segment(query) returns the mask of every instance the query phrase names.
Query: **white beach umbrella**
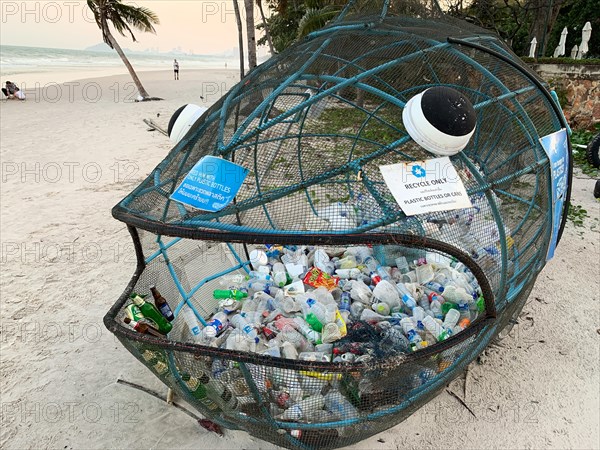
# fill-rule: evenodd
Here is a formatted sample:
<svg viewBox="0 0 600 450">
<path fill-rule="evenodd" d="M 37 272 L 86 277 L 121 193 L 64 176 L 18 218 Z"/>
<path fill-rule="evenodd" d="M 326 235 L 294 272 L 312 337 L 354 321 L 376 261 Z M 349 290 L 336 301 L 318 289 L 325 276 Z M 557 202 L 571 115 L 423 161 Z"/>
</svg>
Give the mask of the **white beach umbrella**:
<svg viewBox="0 0 600 450">
<path fill-rule="evenodd" d="M 560 56 L 565 55 L 565 48 L 568 31 L 567 27 L 566 27 L 562 30 L 561 35 L 561 37 L 559 43 L 554 52 L 554 56 L 555 58 Z"/>
<path fill-rule="evenodd" d="M 588 20 L 584 26 L 582 30 L 582 40 L 578 50 L 577 59 L 582 59 L 585 54 L 589 51 L 588 47 L 588 43 L 590 39 L 591 35 L 591 31 L 592 29 L 591 24 Z"/>
<path fill-rule="evenodd" d="M 537 45 L 537 40 L 535 36 L 532 40 L 530 45 L 529 56 L 530 57 L 534 58 L 535 56 L 536 49 Z"/>
<path fill-rule="evenodd" d="M 572 59 L 575 59 L 577 56 L 578 50 L 578 46 L 576 45 L 574 45 L 571 51 L 571 55 L 570 55 Z"/>
</svg>

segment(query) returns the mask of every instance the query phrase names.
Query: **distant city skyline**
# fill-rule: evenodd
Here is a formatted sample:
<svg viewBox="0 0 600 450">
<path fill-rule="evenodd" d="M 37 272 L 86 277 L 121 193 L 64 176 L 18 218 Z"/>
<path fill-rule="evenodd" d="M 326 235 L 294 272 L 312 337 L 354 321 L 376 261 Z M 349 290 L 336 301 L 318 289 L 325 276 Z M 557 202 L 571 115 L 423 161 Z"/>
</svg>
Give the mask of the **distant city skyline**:
<svg viewBox="0 0 600 450">
<path fill-rule="evenodd" d="M 217 54 L 231 51 L 238 43 L 238 34 L 233 7 L 231 1 L 183 0 L 154 0 L 131 3 L 149 8 L 158 15 L 161 23 L 156 26 L 156 35 L 149 33 L 133 32 L 138 42 L 134 43 L 129 37 L 123 37 L 115 32 L 115 36 L 121 45 L 135 51 L 145 51 L 149 49 L 163 53 L 178 49 L 183 53 L 206 54 Z M 6 45 L 71 49 L 81 50 L 96 45 L 102 41 L 100 32 L 85 1 L 18 1 L 0 0 L 1 17 L 0 36 L 0 44 Z M 240 4 L 241 13 L 244 14 L 244 5 Z"/>
</svg>

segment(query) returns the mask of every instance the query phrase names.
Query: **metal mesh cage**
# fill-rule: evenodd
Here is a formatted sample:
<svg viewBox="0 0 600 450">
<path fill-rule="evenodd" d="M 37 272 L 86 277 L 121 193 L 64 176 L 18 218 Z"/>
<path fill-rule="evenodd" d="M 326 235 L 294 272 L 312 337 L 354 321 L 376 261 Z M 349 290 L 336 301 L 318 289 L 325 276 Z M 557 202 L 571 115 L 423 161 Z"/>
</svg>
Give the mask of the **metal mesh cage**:
<svg viewBox="0 0 600 450">
<path fill-rule="evenodd" d="M 452 20 L 418 2 L 403 3 L 404 8 L 369 2 L 371 8 L 359 8 L 351 2 L 334 22 L 255 69 L 202 116 L 145 181 L 113 209 L 114 217 L 127 223 L 136 245 L 138 268 L 128 288 L 105 317 L 105 324 L 142 363 L 207 417 L 227 427 L 245 430 L 258 437 L 290 448 L 334 448 L 362 440 L 403 420 L 464 369 L 520 310 L 545 262 L 552 229 L 550 165 L 538 138 L 566 127 L 561 111 L 543 84 L 498 38 L 468 24 Z M 372 346 L 371 361 L 348 364 L 300 361 L 194 343 L 179 312 L 189 306 L 203 325 L 219 307 L 210 294 L 225 274 L 248 271 L 250 249 L 266 244 L 321 246 L 329 249 L 368 245 L 382 258 L 399 251 L 437 254 L 462 263 L 475 278 L 485 301 L 485 308 L 468 328 L 444 341 L 415 352 L 390 353 L 380 329 L 357 321 L 350 327 Z M 431 86 L 451 86 L 471 101 L 477 114 L 476 130 L 466 149 L 450 158 L 466 189 L 474 208 L 406 216 L 391 194 L 378 168 L 383 165 L 424 160 L 432 156 L 411 139 L 401 119 L 407 100 Z M 243 166 L 250 171 L 234 201 L 217 212 L 200 211 L 168 198 L 195 164 L 209 154 Z M 178 302 L 173 329 L 165 340 L 132 331 L 122 321 L 131 292 L 146 292 L 154 284 L 169 301 Z M 297 400 L 312 414 L 289 413 L 289 400 L 277 394 L 299 384 L 303 394 Z M 329 395 L 329 407 L 309 405 L 312 395 L 317 403 Z M 203 385 L 205 397 L 193 390 Z"/>
</svg>

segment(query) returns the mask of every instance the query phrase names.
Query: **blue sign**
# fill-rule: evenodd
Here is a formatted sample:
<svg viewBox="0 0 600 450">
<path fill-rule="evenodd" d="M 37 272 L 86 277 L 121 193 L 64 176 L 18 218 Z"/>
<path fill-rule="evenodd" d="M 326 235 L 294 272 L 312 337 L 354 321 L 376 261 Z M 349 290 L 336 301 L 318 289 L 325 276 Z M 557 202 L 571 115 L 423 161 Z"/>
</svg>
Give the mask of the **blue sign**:
<svg viewBox="0 0 600 450">
<path fill-rule="evenodd" d="M 204 211 L 216 212 L 224 208 L 233 201 L 248 173 L 248 169 L 226 160 L 212 156 L 206 156 L 199 160 L 170 197 L 171 199 Z"/>
<path fill-rule="evenodd" d="M 566 199 L 568 184 L 568 139 L 566 129 L 561 130 L 540 138 L 540 142 L 550 160 L 552 188 L 552 234 L 546 258 L 547 261 L 553 258 L 557 242 L 559 229 L 561 224 Z"/>
</svg>

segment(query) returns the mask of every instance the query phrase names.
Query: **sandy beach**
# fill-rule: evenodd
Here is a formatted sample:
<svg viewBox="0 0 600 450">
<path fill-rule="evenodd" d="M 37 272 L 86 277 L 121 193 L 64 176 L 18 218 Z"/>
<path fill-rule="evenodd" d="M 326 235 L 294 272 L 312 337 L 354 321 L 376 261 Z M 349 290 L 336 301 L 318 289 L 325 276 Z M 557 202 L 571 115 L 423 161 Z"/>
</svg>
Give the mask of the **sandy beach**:
<svg viewBox="0 0 600 450">
<path fill-rule="evenodd" d="M 182 70 L 180 82 L 173 81 L 171 70 L 140 72 L 140 77 L 150 95 L 165 98 L 159 102 L 133 103 L 136 92 L 128 75 L 80 79 L 66 84 L 52 84 L 37 90 L 28 82 L 26 102 L 4 101 L 0 103 L 1 131 L 1 305 L 0 379 L 1 407 L 0 447 L 5 449 L 162 448 L 268 449 L 275 447 L 241 432 L 228 430 L 222 438 L 201 428 L 186 414 L 144 393 L 116 383 L 119 377 L 165 394 L 167 389 L 104 328 L 102 318 L 125 288 L 135 268 L 134 248 L 124 224 L 111 218 L 111 208 L 144 179 L 172 148 L 168 139 L 157 131 L 149 132 L 142 119 L 152 119 L 165 127 L 174 110 L 188 102 L 209 107 L 239 80 L 237 70 Z M 595 181 L 577 171 L 574 178 L 572 202 L 588 211 L 582 228 L 569 223 L 555 257 L 543 271 L 511 335 L 491 347 L 469 368 L 468 374 L 452 382 L 445 391 L 403 423 L 352 447 L 357 449 L 478 448 L 496 449 L 529 448 L 600 448 L 600 365 L 600 308 L 600 203 L 592 197 Z M 61 78 L 38 79 L 42 85 Z"/>
</svg>

